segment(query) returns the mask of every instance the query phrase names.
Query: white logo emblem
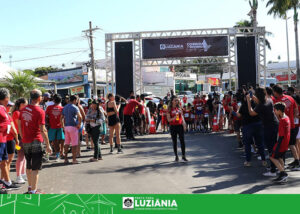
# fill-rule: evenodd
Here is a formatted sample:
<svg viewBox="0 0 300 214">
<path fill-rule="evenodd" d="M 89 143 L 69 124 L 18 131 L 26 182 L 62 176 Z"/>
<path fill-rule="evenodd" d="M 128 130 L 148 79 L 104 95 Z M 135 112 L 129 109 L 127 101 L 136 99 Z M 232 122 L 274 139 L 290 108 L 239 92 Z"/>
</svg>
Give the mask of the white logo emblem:
<svg viewBox="0 0 300 214">
<path fill-rule="evenodd" d="M 123 209 L 134 209 L 134 197 L 123 197 Z"/>
<path fill-rule="evenodd" d="M 165 50 L 166 49 L 166 45 L 164 44 L 160 44 L 160 50 Z"/>
</svg>

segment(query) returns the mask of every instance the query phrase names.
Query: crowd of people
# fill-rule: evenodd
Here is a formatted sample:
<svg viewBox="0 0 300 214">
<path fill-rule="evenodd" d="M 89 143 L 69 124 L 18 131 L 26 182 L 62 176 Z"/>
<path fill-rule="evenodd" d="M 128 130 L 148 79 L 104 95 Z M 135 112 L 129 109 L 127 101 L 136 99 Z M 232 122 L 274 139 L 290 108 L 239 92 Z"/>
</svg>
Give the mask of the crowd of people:
<svg viewBox="0 0 300 214">
<path fill-rule="evenodd" d="M 246 161 L 244 163 L 244 167 L 250 167 L 253 152 L 258 154 L 263 166 L 268 169 L 264 176 L 277 177 L 274 181 L 283 182 L 287 180 L 287 168 L 294 171 L 300 171 L 300 148 L 299 115 L 300 97 L 291 86 L 286 92 L 278 85 L 266 88 L 251 88 L 244 87 L 236 92 L 228 92 L 222 97 L 216 93 L 205 95 L 197 94 L 190 103 L 185 95 L 180 99 L 171 92 L 157 104 L 143 95 L 136 95 L 131 91 L 128 99 L 109 93 L 106 98 L 90 99 L 86 106 L 82 106 L 81 101 L 77 95 L 62 97 L 58 94 L 43 93 L 36 89 L 31 91 L 29 102 L 24 98 L 18 98 L 13 104 L 10 100 L 10 94 L 8 90 L 0 87 L 0 157 L 1 175 L 0 184 L 2 184 L 1 193 L 20 188 L 22 184 L 28 183 L 28 194 L 36 194 L 43 193 L 37 188 L 39 172 L 42 168 L 42 162 L 49 162 L 49 156 L 53 157 L 55 161 L 62 161 L 66 164 L 80 164 L 82 143 L 85 138 L 86 150 L 93 150 L 93 155 L 90 159 L 91 163 L 103 160 L 101 145 L 106 144 L 106 135 L 110 148 L 109 154 L 113 154 L 115 148 L 118 154 L 122 154 L 124 149 L 121 140 L 121 135 L 125 134 L 127 141 L 134 141 L 137 135 L 141 136 L 155 132 L 160 128 L 163 133 L 170 132 L 176 162 L 180 161 L 177 149 L 177 138 L 179 138 L 181 149 L 182 161 L 187 161 L 184 134 L 191 132 L 200 132 L 207 133 L 215 131 L 215 126 L 220 130 L 228 129 L 231 133 L 235 132 L 239 148 L 244 148 Z M 16 179 L 13 183 L 10 176 L 10 169 L 12 162 L 16 156 Z M 289 148 L 294 158 L 293 163 L 285 164 L 285 155 Z M 68 153 L 72 154 L 71 163 L 68 157 Z"/>
</svg>

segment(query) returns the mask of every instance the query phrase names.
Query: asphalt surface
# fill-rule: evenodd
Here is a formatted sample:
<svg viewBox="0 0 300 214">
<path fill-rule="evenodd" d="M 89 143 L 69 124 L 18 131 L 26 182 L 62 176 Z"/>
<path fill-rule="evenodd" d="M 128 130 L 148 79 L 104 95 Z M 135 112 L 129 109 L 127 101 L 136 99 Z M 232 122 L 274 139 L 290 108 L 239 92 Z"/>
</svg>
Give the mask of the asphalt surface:
<svg viewBox="0 0 300 214">
<path fill-rule="evenodd" d="M 265 168 L 261 166 L 261 162 L 254 157 L 252 163 L 252 167 L 246 169 L 243 165 L 244 159 L 242 156 L 244 151 L 236 149 L 237 145 L 234 135 L 222 133 L 216 134 L 186 134 L 186 142 L 188 163 L 184 163 L 181 159 L 179 163 L 174 162 L 174 157 L 171 139 L 168 134 L 160 134 L 137 137 L 137 141 L 124 142 L 124 154 L 117 154 L 116 149 L 113 155 L 109 154 L 109 145 L 102 146 L 103 161 L 91 163 L 88 161 L 92 156 L 93 152 L 84 150 L 85 146 L 82 147 L 82 158 L 78 159 L 83 162 L 79 165 L 65 165 L 62 161 L 58 163 L 52 161 L 43 165 L 43 169 L 40 173 L 40 179 L 38 188 L 47 193 L 70 194 L 74 193 L 91 194 L 95 193 L 110 194 L 134 194 L 186 194 L 197 193 L 220 194 L 236 194 L 245 193 L 252 194 L 256 193 L 279 194 L 286 194 L 300 193 L 300 172 L 288 172 L 290 176 L 286 184 L 279 185 L 272 182 L 272 178 L 266 178 L 261 174 L 265 172 Z M 23 185 L 21 189 L 17 191 L 13 191 L 10 193 L 25 193 L 28 185 Z M 12 167 L 11 178 L 15 179 L 16 175 Z M 181 155 L 180 145 L 177 151 Z M 292 159 L 290 158 L 286 160 L 289 163 Z"/>
</svg>

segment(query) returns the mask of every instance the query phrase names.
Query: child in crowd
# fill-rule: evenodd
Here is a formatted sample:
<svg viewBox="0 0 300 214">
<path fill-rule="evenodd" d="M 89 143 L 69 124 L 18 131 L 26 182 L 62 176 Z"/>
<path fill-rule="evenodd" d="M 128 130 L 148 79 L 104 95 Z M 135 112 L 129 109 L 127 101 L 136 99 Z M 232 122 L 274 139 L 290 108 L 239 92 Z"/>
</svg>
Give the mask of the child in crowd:
<svg viewBox="0 0 300 214">
<path fill-rule="evenodd" d="M 186 121 L 187 127 L 186 132 L 189 132 L 190 124 L 190 111 L 189 107 L 185 106 L 183 108 L 183 112 L 185 123 Z"/>
<path fill-rule="evenodd" d="M 209 114 L 209 110 L 208 106 L 205 106 L 202 123 L 204 130 L 205 133 L 208 133 L 208 126 Z"/>
<path fill-rule="evenodd" d="M 162 109 L 160 111 L 161 119 L 162 117 L 161 123 L 161 127 L 163 131 L 164 134 L 168 128 L 167 113 L 167 105 L 164 105 Z"/>
<path fill-rule="evenodd" d="M 196 123 L 195 125 L 196 121 L 195 118 L 196 118 L 195 114 L 195 110 L 193 106 L 191 109 L 190 116 L 191 130 L 195 131 L 196 127 Z"/>
<path fill-rule="evenodd" d="M 287 181 L 288 175 L 285 171 L 284 163 L 285 155 L 286 151 L 288 150 L 290 138 L 290 127 L 291 129 L 290 121 L 289 117 L 286 116 L 284 112 L 285 112 L 286 105 L 283 103 L 279 102 L 274 105 L 275 113 L 279 120 L 279 121 L 278 142 L 274 146 L 272 155 L 270 159 L 278 169 L 280 172 L 279 176 L 273 181 L 278 182 L 283 182 Z"/>
</svg>

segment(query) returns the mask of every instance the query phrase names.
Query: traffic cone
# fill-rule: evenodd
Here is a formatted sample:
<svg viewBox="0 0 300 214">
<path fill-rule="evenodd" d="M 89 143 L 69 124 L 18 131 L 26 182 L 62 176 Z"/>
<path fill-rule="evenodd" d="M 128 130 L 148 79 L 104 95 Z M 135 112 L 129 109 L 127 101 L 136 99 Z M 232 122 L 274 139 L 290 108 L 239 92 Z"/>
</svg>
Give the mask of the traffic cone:
<svg viewBox="0 0 300 214">
<path fill-rule="evenodd" d="M 213 132 L 218 132 L 219 130 L 219 123 L 218 125 L 216 114 L 213 119 Z"/>
<path fill-rule="evenodd" d="M 149 132 L 151 134 L 156 134 L 156 125 L 153 117 L 152 116 L 151 121 Z"/>
</svg>

